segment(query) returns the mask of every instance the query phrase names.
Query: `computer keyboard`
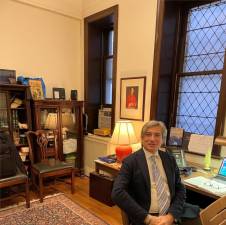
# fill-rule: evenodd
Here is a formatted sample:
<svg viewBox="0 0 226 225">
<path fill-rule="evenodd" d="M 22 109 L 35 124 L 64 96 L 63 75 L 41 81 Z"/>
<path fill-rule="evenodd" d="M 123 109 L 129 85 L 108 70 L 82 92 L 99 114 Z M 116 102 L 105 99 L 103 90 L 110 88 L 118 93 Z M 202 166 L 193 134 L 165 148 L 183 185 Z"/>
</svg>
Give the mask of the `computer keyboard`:
<svg viewBox="0 0 226 225">
<path fill-rule="evenodd" d="M 217 195 L 221 196 L 226 194 L 226 184 L 221 183 L 209 178 L 202 177 L 202 176 L 192 178 L 186 179 L 185 178 L 184 182 L 198 187 L 201 189 L 203 189 Z"/>
</svg>

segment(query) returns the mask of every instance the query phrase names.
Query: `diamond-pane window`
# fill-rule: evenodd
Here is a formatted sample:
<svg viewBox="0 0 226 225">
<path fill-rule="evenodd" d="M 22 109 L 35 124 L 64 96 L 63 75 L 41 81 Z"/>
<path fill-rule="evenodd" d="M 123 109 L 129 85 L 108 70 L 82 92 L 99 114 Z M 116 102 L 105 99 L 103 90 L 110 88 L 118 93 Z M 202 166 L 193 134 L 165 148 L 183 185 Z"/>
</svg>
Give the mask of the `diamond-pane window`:
<svg viewBox="0 0 226 225">
<path fill-rule="evenodd" d="M 226 1 L 224 0 L 194 8 L 189 11 L 187 27 L 187 33 L 185 46 L 184 65 L 184 72 L 206 71 L 211 70 L 219 70 L 223 68 L 224 57 L 224 53 L 226 46 Z"/>
<path fill-rule="evenodd" d="M 214 135 L 220 94 L 222 77 L 222 71 L 224 64 L 224 57 L 226 46 L 226 0 L 221 1 L 216 1 L 212 3 L 203 5 L 190 9 L 188 15 L 184 58 L 183 65 L 183 70 L 179 75 L 179 83 L 176 116 L 176 126 L 182 128 L 188 132 L 206 135 Z"/>
<path fill-rule="evenodd" d="M 214 135 L 218 103 L 220 91 L 221 75 L 211 75 L 189 76 L 185 76 L 181 77 L 179 87 L 179 98 L 177 110 L 176 123 L 176 127 L 183 127 L 187 132 L 196 133 L 207 135 Z"/>
</svg>

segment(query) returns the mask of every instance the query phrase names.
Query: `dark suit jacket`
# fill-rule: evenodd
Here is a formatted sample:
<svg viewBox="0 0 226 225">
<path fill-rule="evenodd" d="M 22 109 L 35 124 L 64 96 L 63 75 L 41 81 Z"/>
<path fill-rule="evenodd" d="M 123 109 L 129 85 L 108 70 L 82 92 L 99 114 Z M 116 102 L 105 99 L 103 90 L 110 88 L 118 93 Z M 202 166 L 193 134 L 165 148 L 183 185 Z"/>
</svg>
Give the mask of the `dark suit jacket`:
<svg viewBox="0 0 226 225">
<path fill-rule="evenodd" d="M 123 210 L 127 213 L 132 224 L 141 225 L 149 212 L 150 204 L 151 203 L 150 180 L 148 168 L 145 156 L 143 149 L 141 149 L 131 155 L 124 160 L 119 174 L 116 178 L 113 188 L 112 193 L 112 198 L 115 203 Z M 175 160 L 173 156 L 163 151 L 159 151 L 159 152 L 166 175 L 171 196 L 171 202 L 170 207 L 168 212 L 172 214 L 175 219 L 179 219 L 182 213 L 185 200 L 185 190 L 184 186 L 181 182 L 179 171 Z"/>
</svg>

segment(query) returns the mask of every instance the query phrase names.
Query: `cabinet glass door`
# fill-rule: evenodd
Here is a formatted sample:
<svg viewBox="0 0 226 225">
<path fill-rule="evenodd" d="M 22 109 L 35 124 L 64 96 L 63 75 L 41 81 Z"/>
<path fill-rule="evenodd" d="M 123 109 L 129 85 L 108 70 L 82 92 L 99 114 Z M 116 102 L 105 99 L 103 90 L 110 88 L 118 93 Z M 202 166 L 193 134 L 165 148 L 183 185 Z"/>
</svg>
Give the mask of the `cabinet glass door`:
<svg viewBox="0 0 226 225">
<path fill-rule="evenodd" d="M 54 130 L 58 128 L 58 119 L 57 108 L 41 108 L 40 111 L 40 128 L 38 129 L 45 129 Z"/>
<path fill-rule="evenodd" d="M 63 143 L 63 151 L 64 157 L 66 162 L 72 163 L 72 164 L 77 166 L 76 163 L 79 156 L 78 153 L 77 149 L 78 143 L 77 136 L 78 138 L 78 126 L 77 128 L 78 122 L 77 124 L 76 109 L 74 108 L 68 108 L 64 107 L 66 108 L 62 108 L 61 113 L 61 131 Z"/>
<path fill-rule="evenodd" d="M 4 89 L 0 92 L 0 130 L 8 133 L 12 139 L 16 147 L 19 151 L 21 158 L 24 162 L 29 161 L 28 158 L 29 150 L 27 140 L 25 133 L 31 128 L 27 113 L 28 113 L 27 106 L 28 102 L 26 100 L 26 91 L 23 87 L 14 89 L 13 87 L 9 85 Z"/>
<path fill-rule="evenodd" d="M 17 146 L 23 147 L 28 145 L 25 133 L 26 132 L 28 131 L 29 127 L 27 119 L 27 114 L 25 98 L 25 92 L 23 91 L 11 91 L 9 94 L 9 100 L 10 118 L 11 126 L 13 137 L 14 142 L 16 145 Z"/>
<path fill-rule="evenodd" d="M 54 136 L 53 131 L 54 130 L 59 130 L 58 115 L 58 108 L 54 107 L 50 108 L 46 108 L 42 107 L 44 108 L 40 108 L 40 111 L 39 124 L 37 128 L 43 130 L 49 130 L 47 135 L 48 141 L 47 150 L 45 154 L 46 154 L 46 157 L 51 157 L 55 156 Z M 59 133 L 58 135 L 58 146 L 59 144 Z"/>
<path fill-rule="evenodd" d="M 9 120 L 8 116 L 7 101 L 7 93 L 5 92 L 0 92 L 0 131 L 5 131 L 9 133 Z"/>
</svg>

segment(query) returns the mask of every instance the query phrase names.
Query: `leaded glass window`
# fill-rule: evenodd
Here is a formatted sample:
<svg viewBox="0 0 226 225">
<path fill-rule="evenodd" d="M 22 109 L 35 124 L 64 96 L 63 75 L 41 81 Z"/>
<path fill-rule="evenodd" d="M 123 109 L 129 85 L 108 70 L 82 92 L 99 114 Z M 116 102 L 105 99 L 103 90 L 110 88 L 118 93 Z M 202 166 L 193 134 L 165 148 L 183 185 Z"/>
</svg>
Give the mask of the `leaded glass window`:
<svg viewBox="0 0 226 225">
<path fill-rule="evenodd" d="M 221 89 L 222 72 L 224 61 L 224 55 L 226 47 L 226 0 L 222 1 L 219 1 L 190 9 L 188 15 L 184 56 L 183 71 L 178 74 L 179 78 L 178 98 L 176 114 L 176 126 L 184 128 L 187 132 L 209 135 L 214 135 L 220 91 Z"/>
</svg>

